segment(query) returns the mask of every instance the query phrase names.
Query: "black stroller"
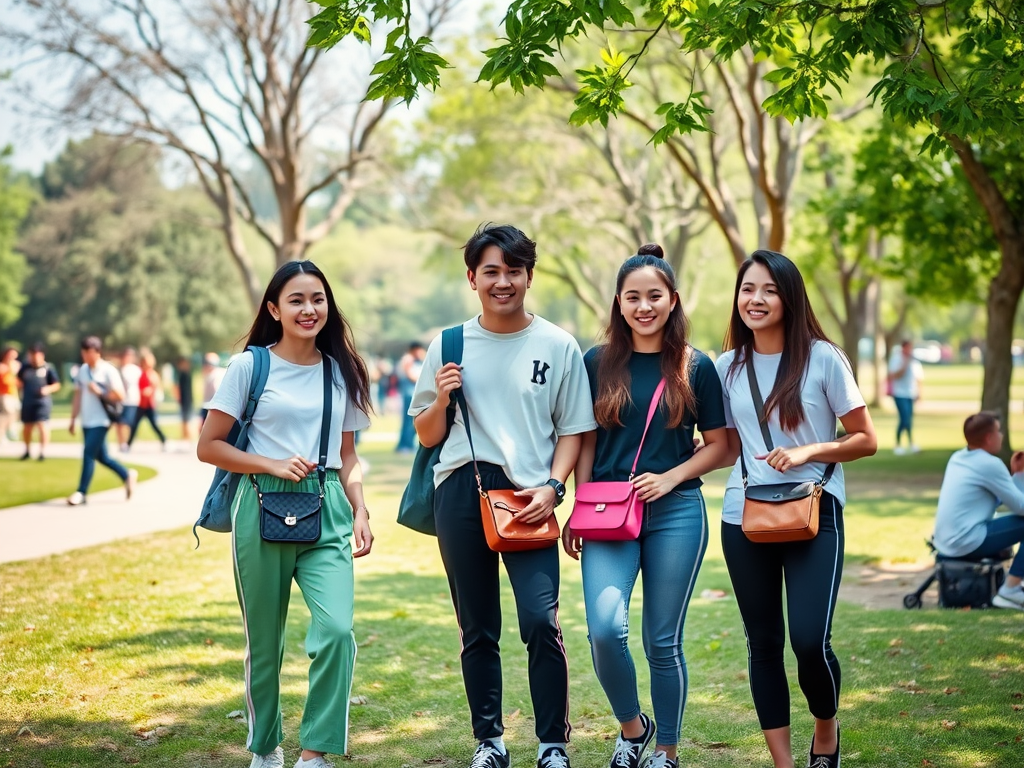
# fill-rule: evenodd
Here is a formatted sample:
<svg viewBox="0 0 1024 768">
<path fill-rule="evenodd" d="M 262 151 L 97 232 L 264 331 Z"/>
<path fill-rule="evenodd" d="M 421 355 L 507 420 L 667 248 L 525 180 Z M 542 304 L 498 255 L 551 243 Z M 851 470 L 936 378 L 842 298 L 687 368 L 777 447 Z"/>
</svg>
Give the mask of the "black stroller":
<svg viewBox="0 0 1024 768">
<path fill-rule="evenodd" d="M 992 600 L 1005 578 L 1004 561 L 1013 556 L 1012 547 L 1003 550 L 993 557 L 974 560 L 950 557 L 938 553 L 931 539 L 925 542 L 935 556 L 935 566 L 924 582 L 913 592 L 903 596 L 903 606 L 908 609 L 922 608 L 922 594 L 935 582 L 939 582 L 939 606 L 949 608 L 987 608 L 992 606 Z"/>
</svg>

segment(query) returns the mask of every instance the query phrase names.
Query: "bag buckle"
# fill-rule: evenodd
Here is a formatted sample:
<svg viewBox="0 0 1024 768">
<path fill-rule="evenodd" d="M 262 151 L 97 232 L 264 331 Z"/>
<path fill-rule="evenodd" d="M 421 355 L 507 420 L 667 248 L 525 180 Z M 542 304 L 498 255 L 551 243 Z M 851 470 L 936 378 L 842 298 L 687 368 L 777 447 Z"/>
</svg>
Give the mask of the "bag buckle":
<svg viewBox="0 0 1024 768">
<path fill-rule="evenodd" d="M 297 522 L 297 518 L 294 516 L 285 516 L 284 521 L 285 525 L 290 526 L 295 526 Z"/>
<path fill-rule="evenodd" d="M 595 511 L 599 512 L 603 512 L 606 508 L 606 504 L 602 503 L 598 503 L 595 507 Z"/>
</svg>

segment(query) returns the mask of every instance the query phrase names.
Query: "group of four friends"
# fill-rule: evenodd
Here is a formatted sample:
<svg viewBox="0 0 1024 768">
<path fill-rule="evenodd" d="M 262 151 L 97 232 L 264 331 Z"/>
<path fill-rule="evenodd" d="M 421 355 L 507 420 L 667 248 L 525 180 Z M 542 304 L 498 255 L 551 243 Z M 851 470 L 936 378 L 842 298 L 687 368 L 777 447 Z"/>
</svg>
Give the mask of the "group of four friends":
<svg viewBox="0 0 1024 768">
<path fill-rule="evenodd" d="M 540 768 L 569 768 L 568 662 L 558 621 L 559 547 L 496 554 L 485 542 L 471 448 L 461 413 L 447 434 L 446 414 L 454 390 L 464 392 L 483 489 L 518 489 L 522 522 L 540 522 L 555 512 L 571 474 L 576 482 L 631 480 L 645 504 L 641 531 L 634 541 L 581 541 L 569 520 L 563 524 L 562 548 L 580 563 L 593 666 L 621 729 L 610 758 L 612 768 L 675 768 L 688 684 L 683 648 L 684 618 L 710 534 L 700 476 L 719 467 L 734 465 L 724 496 L 721 531 L 724 552 L 747 639 L 749 681 L 758 720 L 776 768 L 792 768 L 789 687 L 784 664 L 786 614 L 801 687 L 814 722 L 808 765 L 838 767 L 840 666 L 830 646 L 831 626 L 843 565 L 845 492 L 841 463 L 875 453 L 874 428 L 845 354 L 827 339 L 813 313 L 801 275 L 789 258 L 771 251 L 757 250 L 740 267 L 724 352 L 715 362 L 691 345 L 674 273 L 657 244 L 643 245 L 619 270 L 603 344 L 584 354 L 571 335 L 525 308 L 537 258 L 535 243 L 513 226 L 483 225 L 463 247 L 468 278 L 482 311 L 465 324 L 462 362 L 442 364 L 440 336 L 429 346 L 409 412 L 423 446 L 443 445 L 435 472 L 435 522 L 460 634 L 462 672 L 477 746 L 470 768 L 510 768 L 510 756 L 503 739 L 499 559 L 504 562 L 515 598 L 521 638 L 526 644 Z M 260 491 L 316 491 L 325 356 L 335 382 L 321 536 L 314 544 L 279 544 L 261 540 L 255 483 L 242 482 L 232 505 L 234 572 L 246 637 L 245 684 L 252 768 L 284 766 L 280 676 L 290 583 L 297 581 L 312 616 L 304 648 L 311 660 L 296 768 L 324 768 L 327 753 L 345 754 L 354 659 L 352 558 L 369 554 L 373 542 L 353 433 L 370 425 L 368 375 L 325 276 L 309 261 L 285 264 L 271 279 L 246 344 L 271 347 L 269 378 L 254 415 L 247 451 L 228 443 L 229 430 L 245 409 L 254 356 L 244 353 L 231 364 L 213 401 L 197 448 L 200 459 L 230 471 L 255 475 Z M 768 544 L 749 541 L 741 529 L 744 482 L 740 454 L 750 483 L 820 480 L 827 464 L 838 464 L 821 497 L 819 532 L 807 541 Z M 635 668 L 628 646 L 630 599 L 638 574 L 643 573 L 643 645 L 650 669 L 652 712 L 641 712 Z M 766 447 L 744 366 L 753 366 L 774 448 Z M 664 391 L 632 473 L 651 402 L 662 379 Z"/>
</svg>

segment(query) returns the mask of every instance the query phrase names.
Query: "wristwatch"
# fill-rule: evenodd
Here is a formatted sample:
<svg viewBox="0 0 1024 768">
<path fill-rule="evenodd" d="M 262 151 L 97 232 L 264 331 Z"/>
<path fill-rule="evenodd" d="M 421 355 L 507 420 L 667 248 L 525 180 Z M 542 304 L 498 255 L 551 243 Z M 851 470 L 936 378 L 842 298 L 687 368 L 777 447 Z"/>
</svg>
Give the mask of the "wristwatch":
<svg viewBox="0 0 1024 768">
<path fill-rule="evenodd" d="M 556 496 L 555 505 L 556 507 L 561 504 L 564 499 L 566 492 L 566 488 L 563 482 L 551 477 L 546 484 L 550 486 L 555 490 Z"/>
</svg>

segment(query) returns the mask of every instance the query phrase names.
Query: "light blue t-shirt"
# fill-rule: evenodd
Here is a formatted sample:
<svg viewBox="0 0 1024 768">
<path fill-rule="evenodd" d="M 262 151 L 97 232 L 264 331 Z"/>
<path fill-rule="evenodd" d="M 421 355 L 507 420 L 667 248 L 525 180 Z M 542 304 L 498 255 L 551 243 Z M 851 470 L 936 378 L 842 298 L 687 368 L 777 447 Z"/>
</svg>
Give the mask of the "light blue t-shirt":
<svg viewBox="0 0 1024 768">
<path fill-rule="evenodd" d="M 783 431 L 776 408 L 768 417 L 769 431 L 775 447 L 796 447 L 810 444 L 835 441 L 837 433 L 837 418 L 866 405 L 844 354 L 827 342 L 814 341 L 801 389 L 805 418 L 794 431 Z M 722 382 L 727 427 L 737 429 L 742 443 L 743 457 L 747 467 L 749 485 L 759 485 L 820 480 L 828 464 L 821 462 L 811 462 L 781 473 L 771 467 L 762 459 L 755 458 L 768 452 L 758 421 L 746 373 L 742 366 L 731 375 L 727 373 L 736 351 L 730 350 L 719 357 L 715 364 Z M 741 465 L 738 458 L 726 486 L 722 517 L 726 523 L 741 524 L 744 498 Z M 782 354 L 764 355 L 753 352 L 753 360 L 757 383 L 763 399 L 767 401 L 775 381 Z M 824 489 L 845 506 L 846 501 L 843 467 L 839 464 Z"/>
<path fill-rule="evenodd" d="M 934 544 L 940 554 L 955 557 L 966 555 L 980 547 L 987 534 L 987 522 L 993 518 L 996 508 L 1003 504 L 1018 515 L 1024 515 L 1024 475 L 1019 473 L 1012 476 L 1000 459 L 981 449 L 964 448 L 954 453 L 947 464 L 940 491 L 934 531 Z"/>
</svg>

